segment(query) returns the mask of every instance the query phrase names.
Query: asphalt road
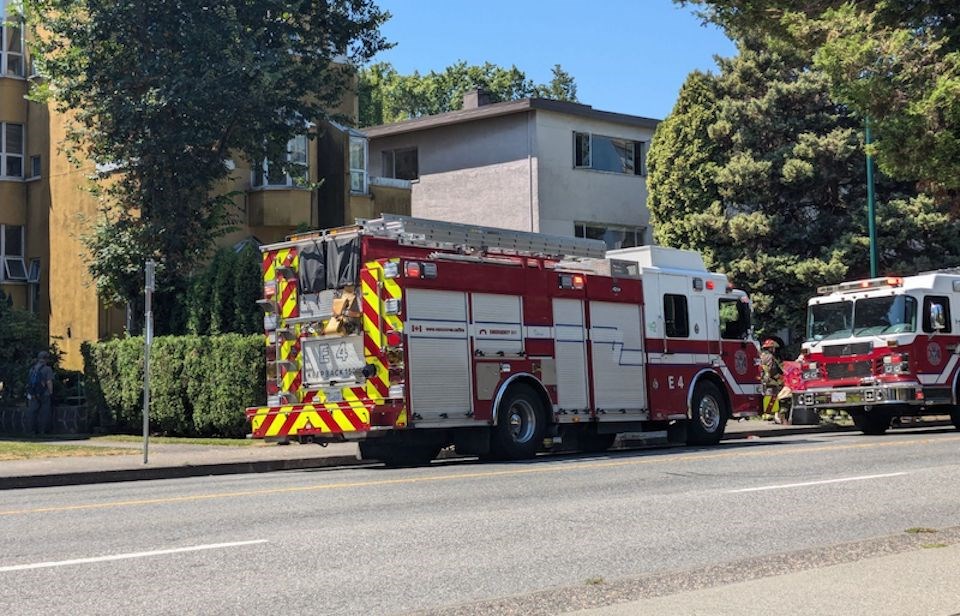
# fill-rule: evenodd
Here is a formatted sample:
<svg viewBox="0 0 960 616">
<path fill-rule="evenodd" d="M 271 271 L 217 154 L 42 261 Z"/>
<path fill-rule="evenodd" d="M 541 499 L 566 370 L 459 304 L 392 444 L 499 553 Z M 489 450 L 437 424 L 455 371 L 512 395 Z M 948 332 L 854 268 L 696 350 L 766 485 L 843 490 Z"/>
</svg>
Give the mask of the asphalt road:
<svg viewBox="0 0 960 616">
<path fill-rule="evenodd" d="M 585 606 L 577 597 L 625 591 L 614 582 L 646 576 L 674 592 L 711 584 L 711 576 L 760 576 L 809 565 L 812 559 L 855 560 L 878 550 L 911 528 L 946 529 L 960 525 L 960 434 L 951 429 L 916 429 L 871 438 L 849 433 L 726 442 L 710 449 L 667 449 L 594 456 L 554 456 L 527 463 L 483 464 L 460 460 L 418 469 L 355 468 L 8 491 L 0 493 L 0 605 L 4 614 L 398 614 L 419 611 L 454 614 L 495 613 L 556 613 Z"/>
</svg>

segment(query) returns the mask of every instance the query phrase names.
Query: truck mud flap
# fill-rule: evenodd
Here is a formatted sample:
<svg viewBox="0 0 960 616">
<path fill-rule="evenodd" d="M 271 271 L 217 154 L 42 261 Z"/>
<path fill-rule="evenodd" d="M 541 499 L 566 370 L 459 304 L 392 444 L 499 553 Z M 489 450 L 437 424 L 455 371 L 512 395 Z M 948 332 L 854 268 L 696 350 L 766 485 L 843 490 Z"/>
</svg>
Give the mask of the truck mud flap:
<svg viewBox="0 0 960 616">
<path fill-rule="evenodd" d="M 264 438 L 305 435 L 331 435 L 366 432 L 370 430 L 371 408 L 361 403 L 336 403 L 295 405 L 276 407 L 263 407 L 247 409 L 246 414 L 251 423 L 251 435 L 255 438 Z"/>
</svg>

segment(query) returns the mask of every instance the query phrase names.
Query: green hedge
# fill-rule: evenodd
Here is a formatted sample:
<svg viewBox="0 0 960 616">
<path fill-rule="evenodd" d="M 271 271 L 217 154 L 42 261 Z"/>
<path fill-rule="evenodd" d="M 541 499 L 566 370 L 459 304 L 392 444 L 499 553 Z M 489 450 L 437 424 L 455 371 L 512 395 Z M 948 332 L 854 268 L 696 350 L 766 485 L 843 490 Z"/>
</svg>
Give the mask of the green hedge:
<svg viewBox="0 0 960 616">
<path fill-rule="evenodd" d="M 226 335 L 216 336 L 173 336 L 155 337 L 151 352 L 151 427 L 153 432 L 177 436 L 210 436 L 239 437 L 247 432 L 244 407 L 265 404 L 265 365 L 262 336 Z M 142 427 L 143 337 L 134 337 L 83 345 L 87 398 L 99 411 L 101 424 L 121 432 L 138 432 Z"/>
</svg>

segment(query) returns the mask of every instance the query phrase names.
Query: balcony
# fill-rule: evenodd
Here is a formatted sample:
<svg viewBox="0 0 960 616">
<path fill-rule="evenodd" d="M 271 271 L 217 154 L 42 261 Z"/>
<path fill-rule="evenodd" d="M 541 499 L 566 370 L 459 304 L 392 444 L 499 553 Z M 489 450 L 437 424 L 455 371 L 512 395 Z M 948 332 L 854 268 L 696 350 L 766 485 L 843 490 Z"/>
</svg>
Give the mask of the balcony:
<svg viewBox="0 0 960 616">
<path fill-rule="evenodd" d="M 250 190 L 247 194 L 248 224 L 252 226 L 288 227 L 293 228 L 301 224 L 309 226 L 314 225 L 313 204 L 312 191 L 296 188 L 272 188 Z"/>
<path fill-rule="evenodd" d="M 347 220 L 376 218 L 385 213 L 410 216 L 411 210 L 411 185 L 409 181 L 384 178 L 370 177 L 367 194 L 350 194 L 349 209 Z"/>
</svg>

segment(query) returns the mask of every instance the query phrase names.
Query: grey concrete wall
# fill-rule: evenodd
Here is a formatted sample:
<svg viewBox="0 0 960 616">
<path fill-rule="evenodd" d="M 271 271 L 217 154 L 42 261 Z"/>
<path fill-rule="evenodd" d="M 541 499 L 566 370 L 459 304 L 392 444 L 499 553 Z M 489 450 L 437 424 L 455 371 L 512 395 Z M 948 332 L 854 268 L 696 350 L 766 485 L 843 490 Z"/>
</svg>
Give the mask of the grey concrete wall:
<svg viewBox="0 0 960 616">
<path fill-rule="evenodd" d="M 538 230 L 537 182 L 538 178 L 536 161 L 531 157 L 534 126 L 530 113 L 502 117 L 432 129 L 418 133 L 370 139 L 370 172 L 372 176 L 382 175 L 382 151 L 418 147 L 420 178 L 412 183 L 412 201 L 411 212 L 413 216 L 523 230 Z"/>
<path fill-rule="evenodd" d="M 540 229 L 546 233 L 573 235 L 575 222 L 590 222 L 647 227 L 645 243 L 653 243 L 649 225 L 649 212 L 646 206 L 646 177 L 574 168 L 574 132 L 586 132 L 613 137 L 645 142 L 647 148 L 652 138 L 653 130 L 549 112 L 539 111 L 536 116 L 536 156 L 539 162 L 538 171 Z"/>
</svg>

